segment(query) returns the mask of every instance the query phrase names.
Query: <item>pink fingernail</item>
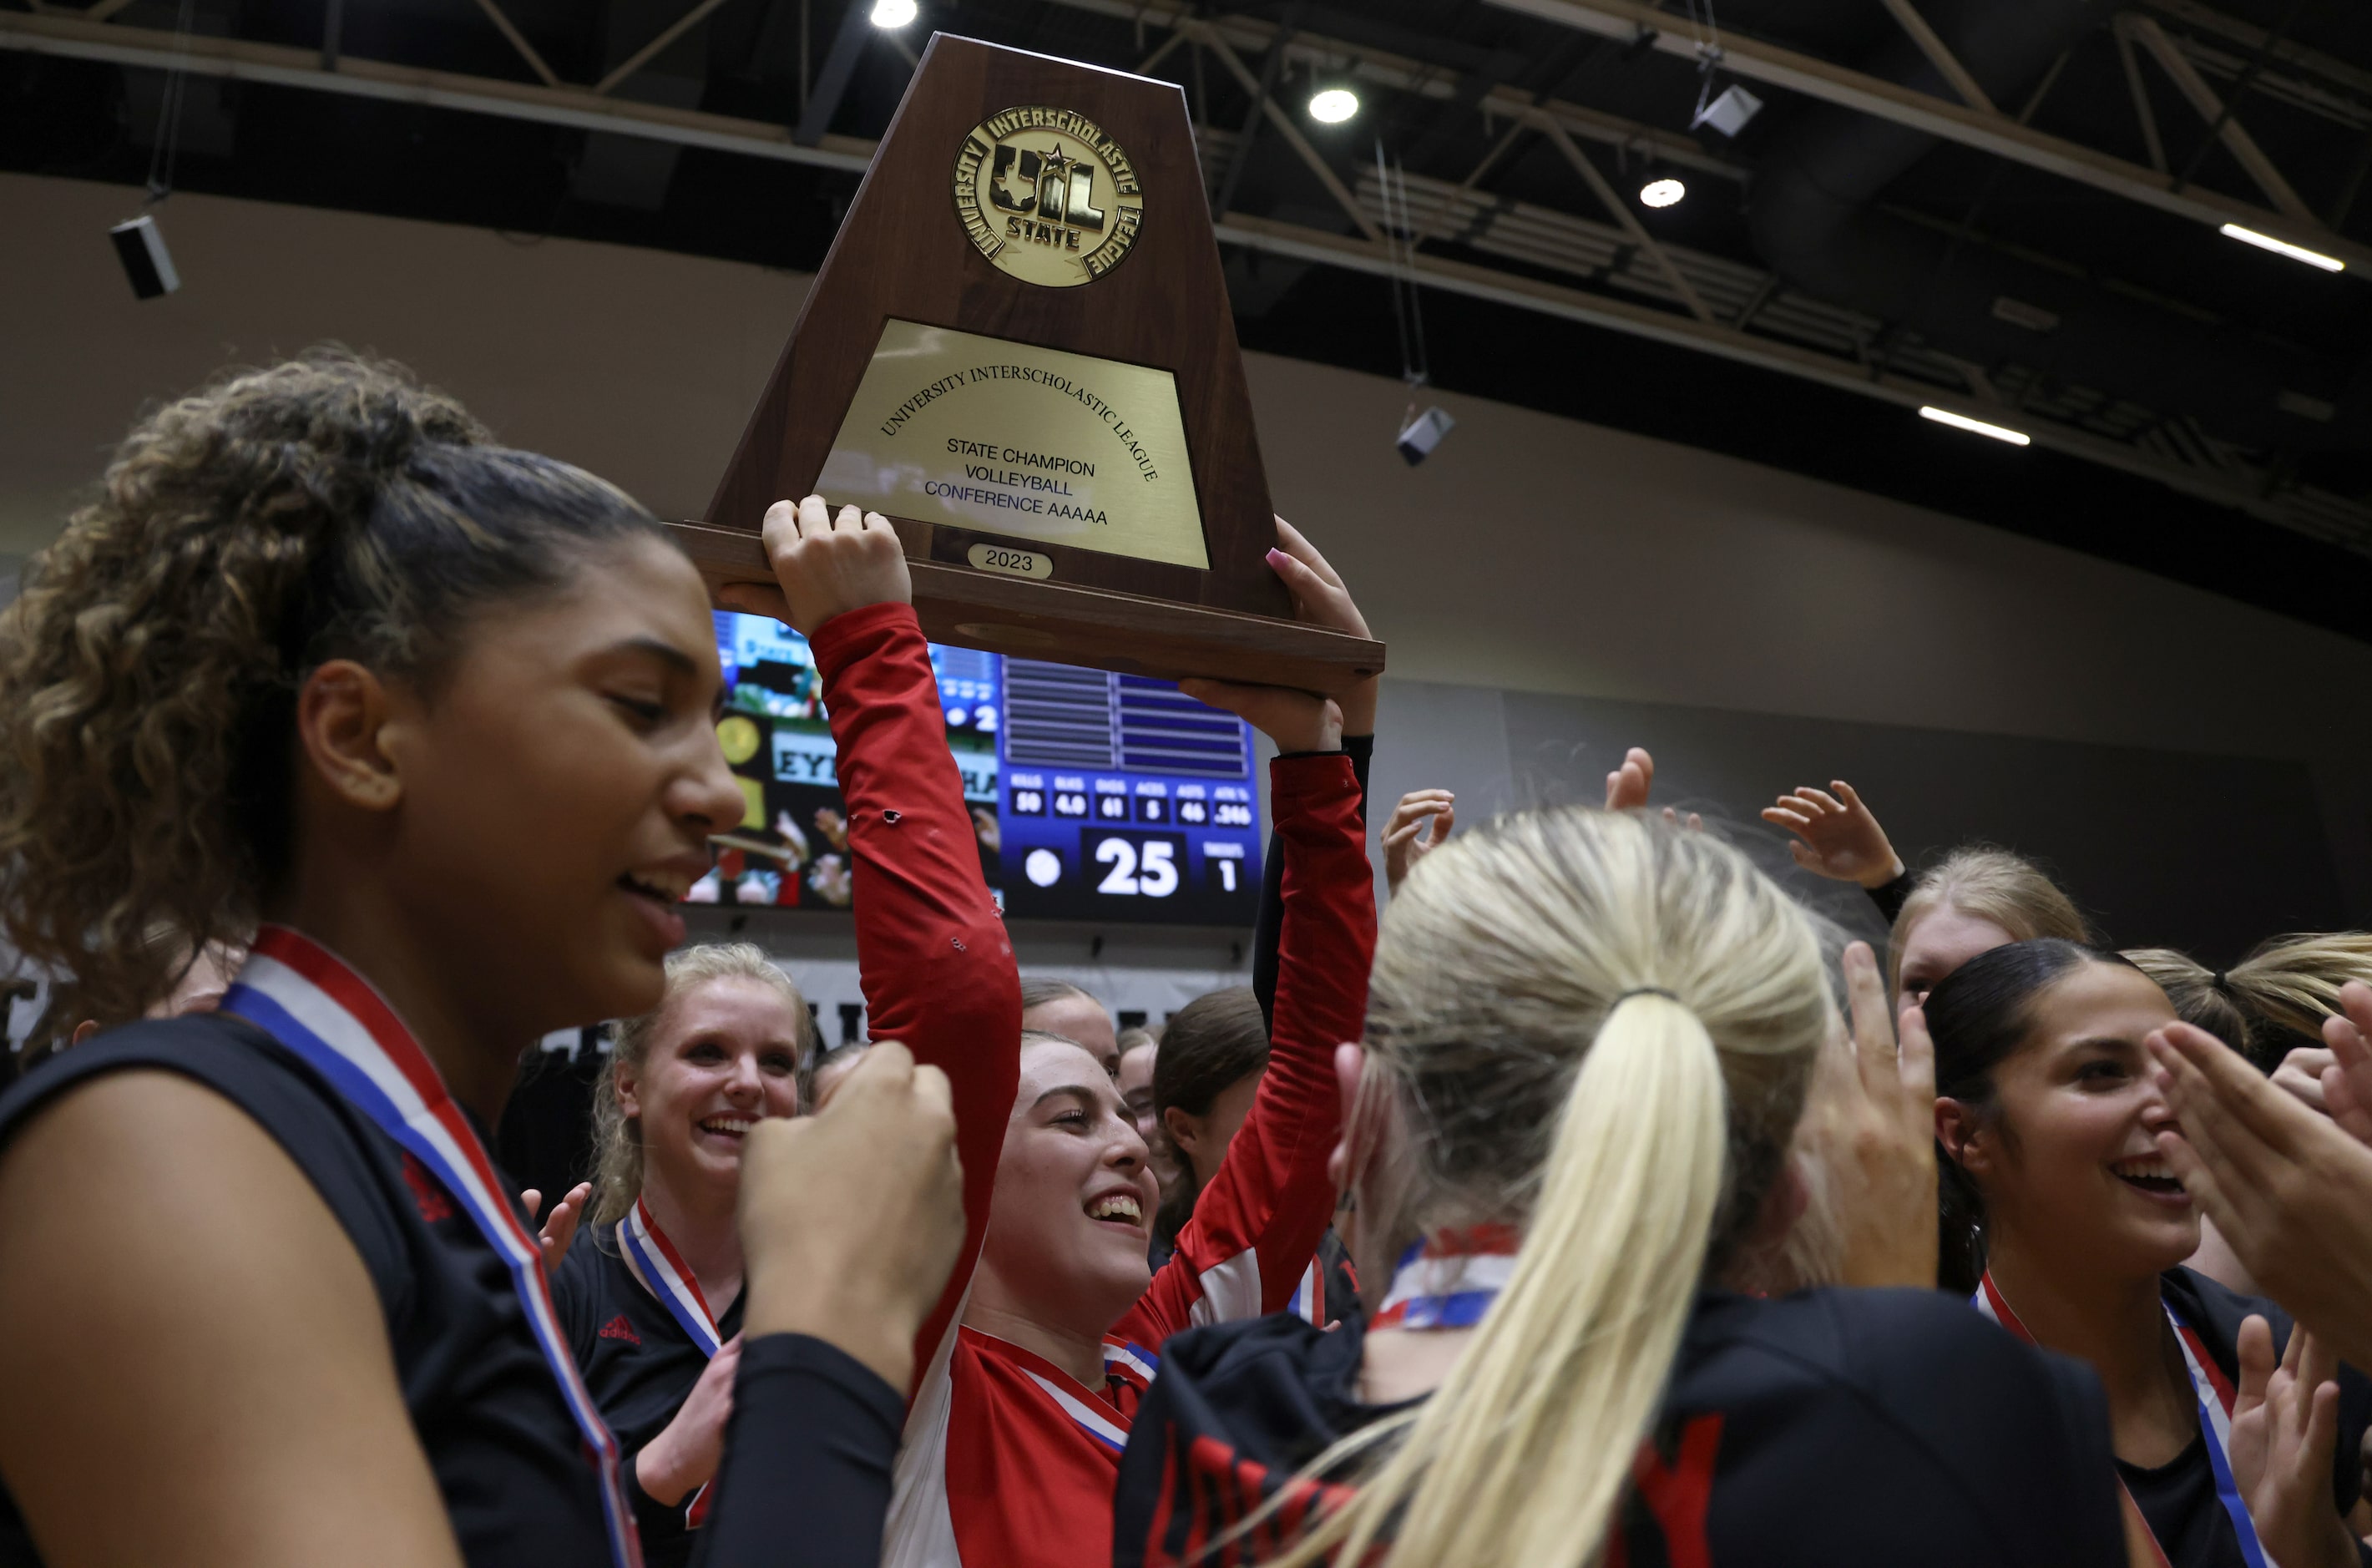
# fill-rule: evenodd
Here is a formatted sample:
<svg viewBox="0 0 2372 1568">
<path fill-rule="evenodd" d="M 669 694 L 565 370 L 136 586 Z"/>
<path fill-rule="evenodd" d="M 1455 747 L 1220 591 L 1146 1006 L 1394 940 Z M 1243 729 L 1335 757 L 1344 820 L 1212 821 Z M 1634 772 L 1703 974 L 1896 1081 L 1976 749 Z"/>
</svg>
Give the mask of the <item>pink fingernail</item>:
<svg viewBox="0 0 2372 1568">
<path fill-rule="evenodd" d="M 1273 565 L 1290 558 L 1280 549 L 1272 547 L 1267 552 L 1266 560 Z"/>
</svg>

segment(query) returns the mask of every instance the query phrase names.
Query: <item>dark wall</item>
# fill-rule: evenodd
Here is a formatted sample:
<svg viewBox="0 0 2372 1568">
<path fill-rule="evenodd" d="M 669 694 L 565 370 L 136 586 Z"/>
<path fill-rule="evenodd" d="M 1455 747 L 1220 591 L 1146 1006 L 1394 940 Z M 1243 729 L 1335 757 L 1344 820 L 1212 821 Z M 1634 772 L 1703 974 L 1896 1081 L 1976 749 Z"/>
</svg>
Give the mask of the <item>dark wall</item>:
<svg viewBox="0 0 2372 1568">
<path fill-rule="evenodd" d="M 1475 819 L 1510 805 L 1602 799 L 1604 775 L 1630 744 L 1647 746 L 1658 761 L 1657 800 L 1726 822 L 1800 894 L 1866 935 L 1879 931 L 1866 899 L 1795 868 L 1780 835 L 1755 816 L 1784 789 L 1843 778 L 1855 784 L 1913 868 L 1957 844 L 1982 839 L 2043 861 L 2115 945 L 2172 945 L 2222 966 L 2270 934 L 2346 926 L 2347 912 L 2309 767 L 2298 761 L 2128 748 L 1620 702 L 1389 682 L 1376 763 L 1377 821 L 1401 791 L 1429 783 L 1457 789 Z"/>
</svg>

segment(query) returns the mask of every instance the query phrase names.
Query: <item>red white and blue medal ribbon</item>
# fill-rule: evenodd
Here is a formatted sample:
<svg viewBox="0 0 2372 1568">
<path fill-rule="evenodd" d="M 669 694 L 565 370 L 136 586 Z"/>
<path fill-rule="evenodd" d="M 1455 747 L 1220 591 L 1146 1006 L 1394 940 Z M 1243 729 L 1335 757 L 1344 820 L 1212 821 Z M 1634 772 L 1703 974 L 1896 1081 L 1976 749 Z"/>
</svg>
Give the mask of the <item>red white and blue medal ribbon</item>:
<svg viewBox="0 0 2372 1568">
<path fill-rule="evenodd" d="M 448 1091 L 436 1068 L 387 1002 L 364 979 L 329 951 L 292 929 L 266 924 L 260 931 L 247 960 L 220 1007 L 256 1025 L 309 1064 L 434 1175 L 459 1204 L 508 1269 L 529 1326 L 596 1464 L 613 1561 L 618 1568 L 640 1568 L 641 1553 L 634 1521 L 622 1488 L 616 1443 L 580 1376 L 551 1301 L 539 1245 L 519 1219 L 477 1134 Z"/>
<path fill-rule="evenodd" d="M 1514 1273 L 1520 1237 L 1511 1226 L 1489 1225 L 1423 1239 L 1407 1248 L 1399 1260 L 1385 1296 L 1367 1322 L 1368 1329 L 1435 1330 L 1466 1328 L 1478 1324 Z"/>
<path fill-rule="evenodd" d="M 1128 1429 L 1120 1423 L 1116 1412 L 1087 1399 L 1082 1399 L 1048 1377 L 1025 1366 L 1022 1372 L 1038 1385 L 1086 1435 L 1117 1457 L 1127 1445 Z"/>
<path fill-rule="evenodd" d="M 2263 1550 L 2245 1500 L 2241 1497 L 2228 1460 L 2232 1412 L 2237 1392 L 2209 1354 L 2196 1330 L 2187 1324 L 2170 1303 L 2160 1302 L 2177 1339 L 2195 1396 L 2202 1434 L 2220 1501 L 2232 1523 L 2241 1555 L 2248 1568 L 2277 1568 Z M 1971 1301 L 1981 1313 L 2029 1344 L 2038 1342 L 2012 1310 L 1988 1272 Z M 2169 1561 L 2153 1538 L 2152 1543 L 2161 1563 Z"/>
<path fill-rule="evenodd" d="M 650 1214 L 646 1205 L 640 1197 L 617 1227 L 618 1242 L 631 1272 L 666 1308 L 705 1357 L 714 1358 L 721 1347 L 722 1339 L 714 1316 L 693 1275 Z"/>
<path fill-rule="evenodd" d="M 1313 1260 L 1299 1280 L 1285 1309 L 1293 1315 L 1320 1329 L 1325 1328 L 1325 1297 L 1320 1260 Z"/>
<path fill-rule="evenodd" d="M 617 1228 L 617 1238 L 627 1267 L 650 1294 L 663 1305 L 703 1356 L 713 1359 L 721 1348 L 721 1333 L 695 1277 L 651 1215 L 640 1196 Z M 703 1483 L 681 1505 L 688 1529 L 704 1527 L 713 1483 Z"/>
</svg>

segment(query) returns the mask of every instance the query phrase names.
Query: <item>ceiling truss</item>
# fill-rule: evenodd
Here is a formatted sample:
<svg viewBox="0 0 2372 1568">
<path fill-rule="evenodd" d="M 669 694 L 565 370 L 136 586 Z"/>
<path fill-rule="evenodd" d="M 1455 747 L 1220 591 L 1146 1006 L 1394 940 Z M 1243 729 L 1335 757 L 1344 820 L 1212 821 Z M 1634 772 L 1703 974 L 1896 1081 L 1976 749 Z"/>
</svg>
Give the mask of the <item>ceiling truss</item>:
<svg viewBox="0 0 2372 1568">
<path fill-rule="evenodd" d="M 2027 432 L 2037 445 L 2156 482 L 2371 556 L 2372 506 L 2292 482 L 2181 421 L 2013 366 L 1982 368 L 1928 349 L 1873 318 L 1797 294 L 1763 269 L 1657 240 L 1646 233 L 1579 143 L 1656 148 L 1657 160 L 1735 178 L 1744 172 L 1682 137 L 1501 86 L 1474 98 L 1474 110 L 1547 139 L 1610 222 L 1499 197 L 1475 186 L 1412 175 L 1405 179 L 1410 242 L 1446 243 L 1512 264 L 1503 267 L 1394 246 L 1386 237 L 1386 208 L 1371 170 L 1348 187 L 1278 105 L 1264 103 L 1267 124 L 1320 180 L 1356 232 L 1348 234 L 1231 211 L 1216 215 L 1221 242 L 1294 260 L 1378 275 L 1399 271 L 1431 288 L 1658 341 L 1913 409 L 1924 403 Z M 810 145 L 786 126 L 614 97 L 623 68 L 600 84 L 582 87 L 467 75 L 341 55 L 330 70 L 312 50 L 109 25 L 110 0 L 85 13 L 0 14 L 0 48 L 162 69 L 180 63 L 198 74 L 595 130 L 853 172 L 868 167 L 875 142 L 823 134 Z M 1276 29 L 1240 17 L 1211 21 L 1112 0 L 1054 0 L 1171 29 L 1171 40 L 1215 57 L 1249 94 L 1260 85 L 1240 52 L 1274 49 Z M 1432 99 L 1452 99 L 1460 87 L 1455 74 L 1365 47 L 1295 33 L 1285 53 Z M 540 79 L 551 73 L 492 0 L 477 1 Z M 1205 159 L 1227 157 L 1234 136 L 1205 127 Z M 700 18 L 692 16 L 640 52 L 647 59 Z"/>
</svg>

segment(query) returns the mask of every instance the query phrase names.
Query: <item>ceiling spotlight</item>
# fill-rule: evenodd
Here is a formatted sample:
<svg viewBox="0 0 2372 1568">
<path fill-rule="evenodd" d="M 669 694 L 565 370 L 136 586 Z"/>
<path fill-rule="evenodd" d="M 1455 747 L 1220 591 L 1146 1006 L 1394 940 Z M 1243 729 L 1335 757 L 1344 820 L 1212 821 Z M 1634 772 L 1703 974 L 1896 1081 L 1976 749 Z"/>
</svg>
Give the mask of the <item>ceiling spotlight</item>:
<svg viewBox="0 0 2372 1568">
<path fill-rule="evenodd" d="M 876 0 L 868 18 L 876 28 L 892 29 L 904 27 L 914 20 L 919 13 L 916 0 Z"/>
<path fill-rule="evenodd" d="M 2342 272 L 2345 265 L 2342 260 L 2313 251 L 2227 222 L 2218 230 L 2222 235 L 2283 255 L 2329 272 Z"/>
<path fill-rule="evenodd" d="M 1654 179 L 1644 184 L 1639 192 L 1639 199 L 1645 205 L 1652 208 L 1665 208 L 1678 203 L 1686 195 L 1686 187 L 1680 180 L 1668 176 Z"/>
<path fill-rule="evenodd" d="M 1921 407 L 1918 412 L 1923 418 L 2021 447 L 2030 444 L 2030 436 L 2020 431 L 1975 420 L 1932 405 Z"/>
<path fill-rule="evenodd" d="M 1331 124 L 1347 122 L 1358 112 L 1359 99 L 1354 92 L 1344 87 L 1330 87 L 1316 92 L 1308 101 L 1308 111 L 1313 120 Z"/>
</svg>

